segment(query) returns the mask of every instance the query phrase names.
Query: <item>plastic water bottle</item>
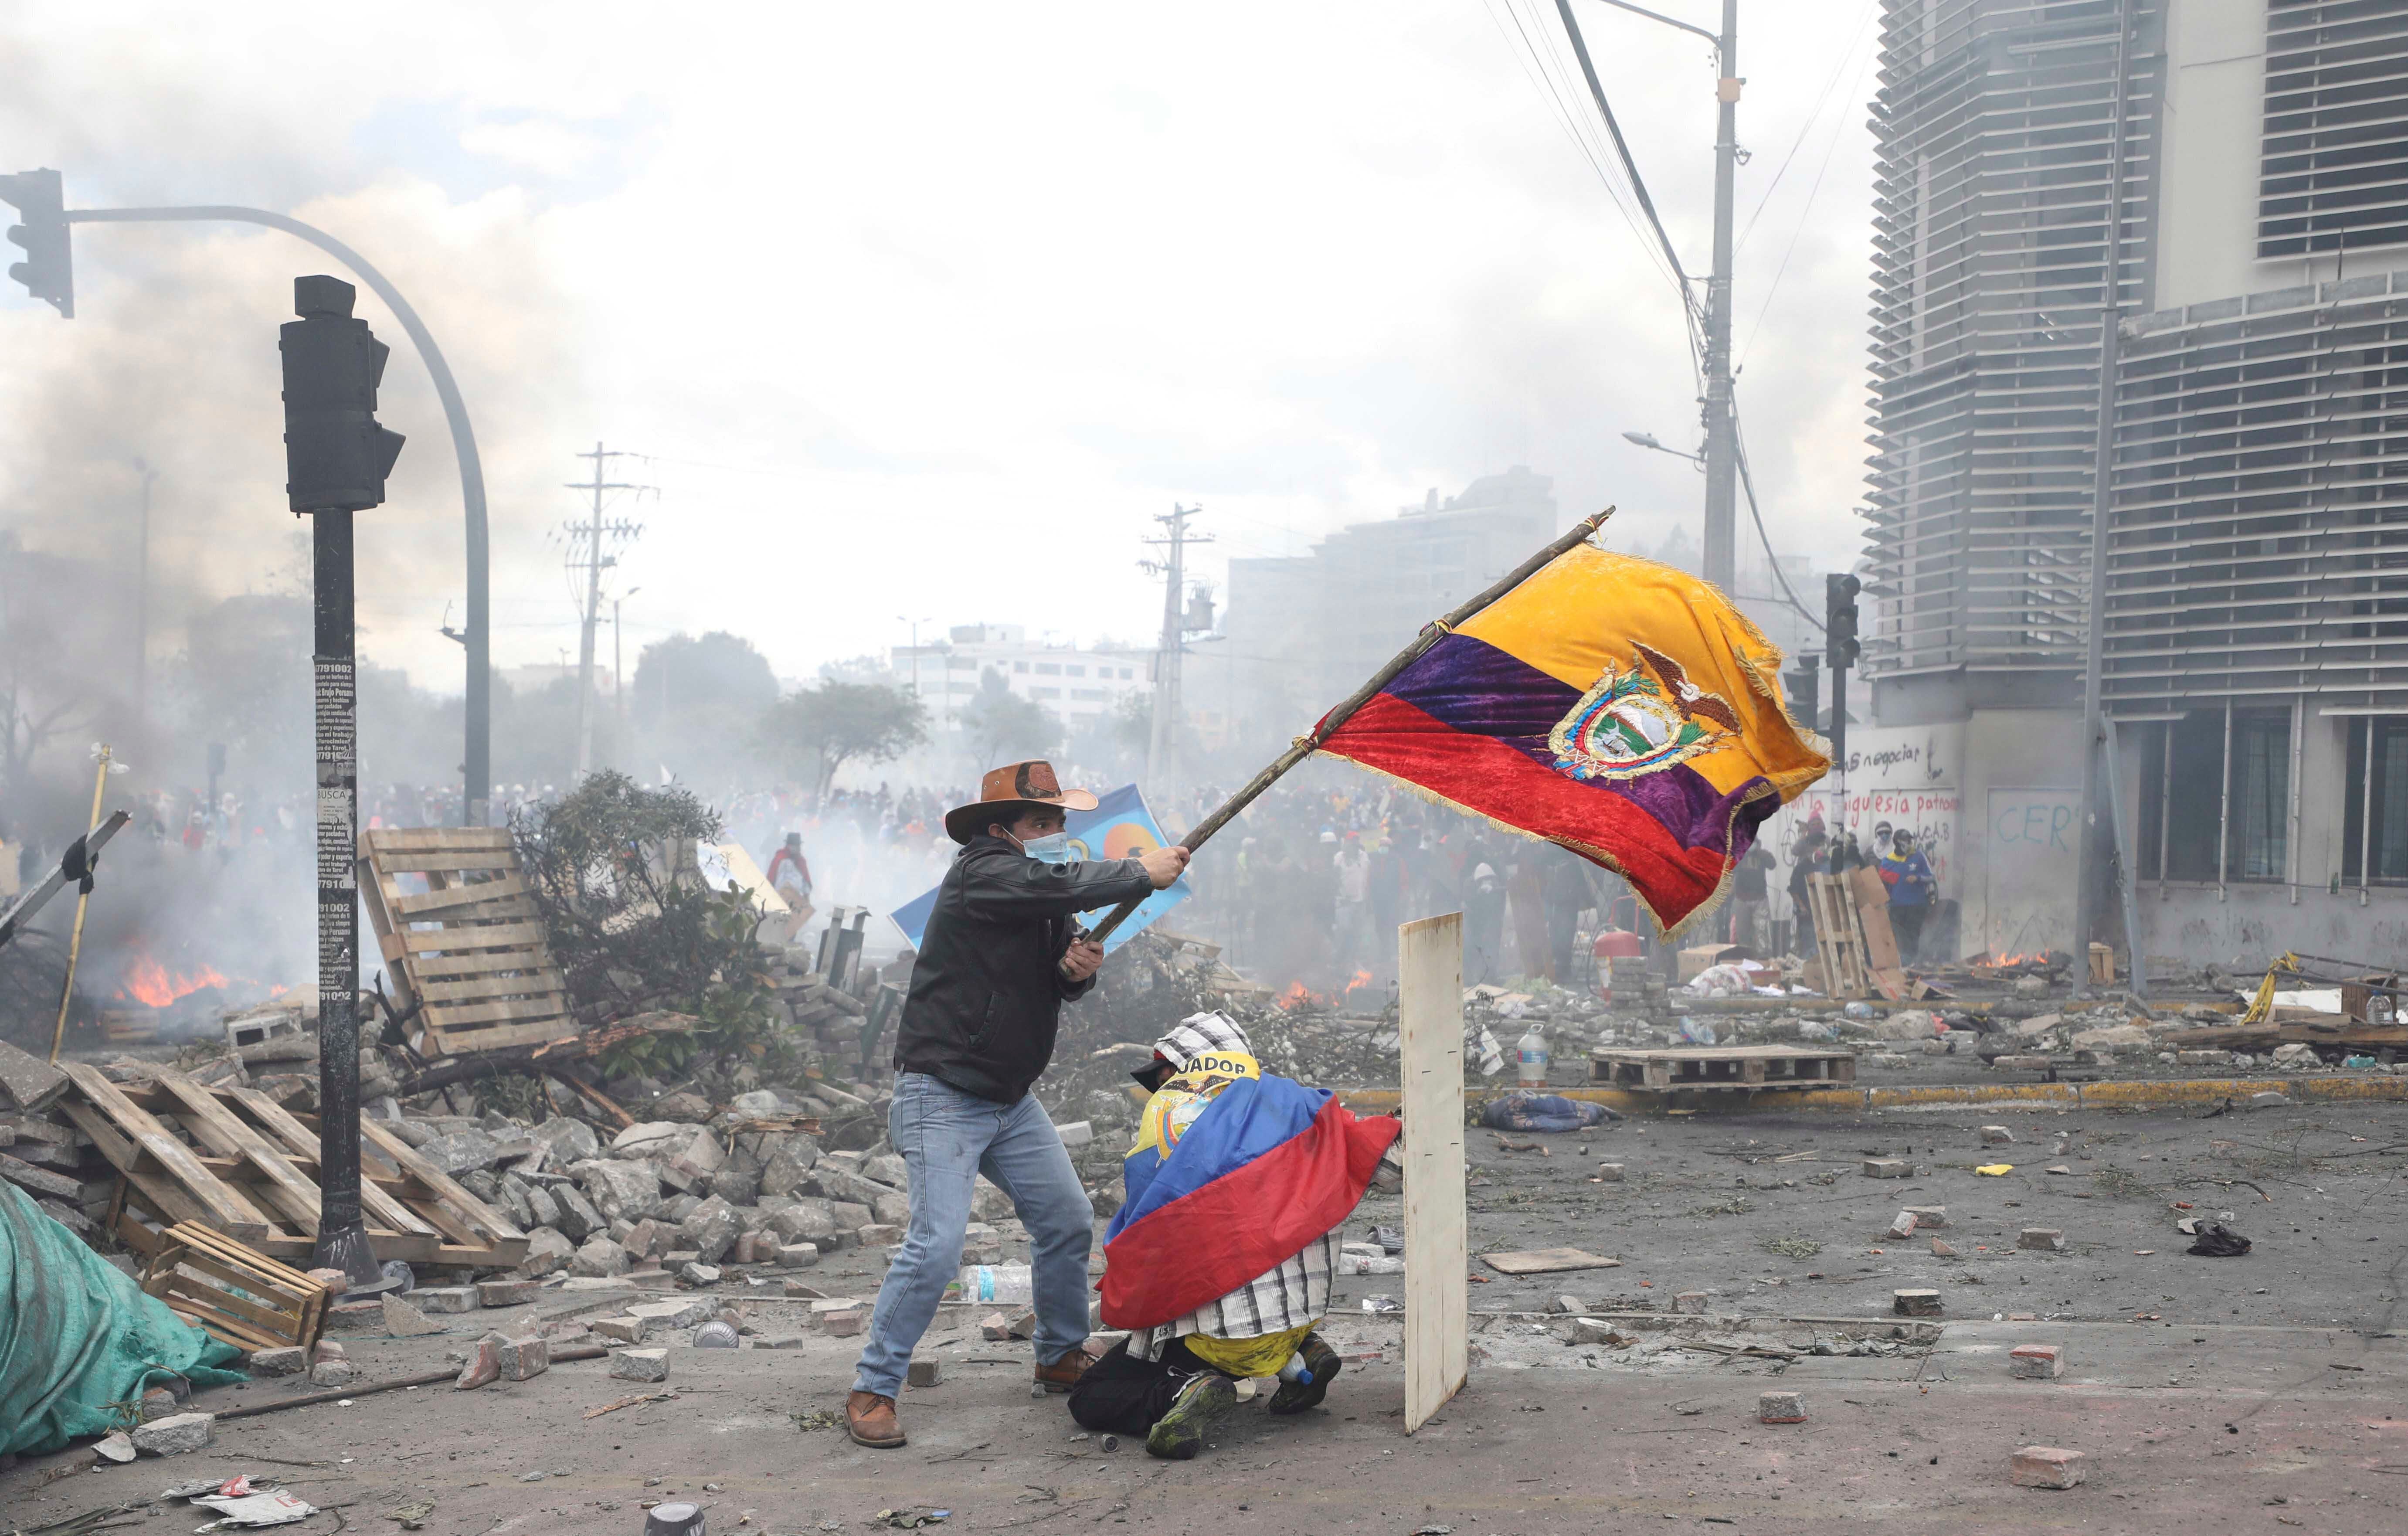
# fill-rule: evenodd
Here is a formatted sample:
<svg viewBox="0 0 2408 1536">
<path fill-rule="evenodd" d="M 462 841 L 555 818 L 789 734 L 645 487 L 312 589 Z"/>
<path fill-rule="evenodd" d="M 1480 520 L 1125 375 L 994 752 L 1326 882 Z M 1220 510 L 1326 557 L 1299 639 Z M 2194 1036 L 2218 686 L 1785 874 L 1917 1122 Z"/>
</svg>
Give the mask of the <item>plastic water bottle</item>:
<svg viewBox="0 0 2408 1536">
<path fill-rule="evenodd" d="M 1517 1047 L 1517 1083 L 1525 1088 L 1544 1088 L 1547 1084 L 1551 1061 L 1549 1045 L 1545 1036 L 1534 1023 L 1521 1039 Z"/>
<path fill-rule="evenodd" d="M 1314 1378 L 1300 1353 L 1293 1353 L 1288 1360 L 1276 1374 L 1283 1382 L 1311 1384 Z"/>
<path fill-rule="evenodd" d="M 962 1268 L 958 1278 L 959 1299 L 971 1302 L 1026 1303 L 1033 1299 L 1032 1269 L 1026 1264 L 1001 1265 L 968 1265 Z"/>
</svg>

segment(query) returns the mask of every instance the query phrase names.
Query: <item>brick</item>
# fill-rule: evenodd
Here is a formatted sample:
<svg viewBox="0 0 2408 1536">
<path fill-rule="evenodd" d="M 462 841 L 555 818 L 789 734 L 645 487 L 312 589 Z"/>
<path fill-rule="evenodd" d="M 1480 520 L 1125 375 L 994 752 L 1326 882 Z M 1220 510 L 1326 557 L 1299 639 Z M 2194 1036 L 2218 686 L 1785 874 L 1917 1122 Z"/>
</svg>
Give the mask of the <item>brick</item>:
<svg viewBox="0 0 2408 1536">
<path fill-rule="evenodd" d="M 787 1331 L 778 1333 L 754 1335 L 752 1341 L 754 1349 L 779 1350 L 803 1349 L 810 1341 L 810 1336 L 803 1333 Z"/>
<path fill-rule="evenodd" d="M 804 1242 L 779 1245 L 774 1252 L 776 1263 L 781 1269 L 803 1269 L 817 1266 L 820 1257 L 819 1249 L 815 1243 Z"/>
<path fill-rule="evenodd" d="M 1794 1391 L 1775 1390 L 1760 1393 L 1758 1408 L 1759 1422 L 1770 1424 L 1804 1423 L 1807 1417 L 1801 1393 Z"/>
<path fill-rule="evenodd" d="M 1938 1237 L 1934 1237 L 1929 1240 L 1931 1253 L 1935 1257 L 1953 1258 L 1959 1256 L 1956 1249 Z"/>
<path fill-rule="evenodd" d="M 523 1337 L 502 1341 L 497 1347 L 497 1361 L 500 1371 L 500 1379 L 508 1381 L 526 1381 L 548 1371 L 550 1363 L 549 1342 L 541 1338 Z"/>
<path fill-rule="evenodd" d="M 717 1317 L 720 1306 L 714 1298 L 680 1298 L 633 1305 L 626 1310 L 629 1315 L 656 1320 L 658 1326 L 673 1329 L 694 1328 Z"/>
<path fill-rule="evenodd" d="M 856 1233 L 856 1242 L 863 1248 L 889 1247 L 899 1245 L 904 1239 L 905 1228 L 900 1225 L 872 1224 L 862 1227 Z"/>
<path fill-rule="evenodd" d="M 1623 1332 L 1614 1325 L 1602 1319 L 1581 1317 L 1572 1320 L 1573 1344 L 1598 1344 L 1612 1347 L 1625 1347 L 1636 1342 L 1634 1336 Z"/>
<path fill-rule="evenodd" d="M 621 1347 L 610 1350 L 609 1374 L 612 1378 L 647 1383 L 665 1381 L 668 1373 L 667 1349 L 664 1348 L 645 1348 Z"/>
<path fill-rule="evenodd" d="M 1675 1294 L 1672 1311 L 1677 1313 L 1702 1314 L 1707 1311 L 1708 1292 L 1686 1292 Z"/>
<path fill-rule="evenodd" d="M 869 1308 L 857 1305 L 848 1310 L 835 1311 L 817 1314 L 814 1321 L 823 1332 L 831 1337 L 848 1337 L 856 1336 L 866 1331 L 869 1318 Z"/>
<path fill-rule="evenodd" d="M 2010 1465 L 2011 1482 L 2017 1486 L 2056 1489 L 2071 1488 L 2085 1481 L 2084 1452 L 2037 1445 L 2025 1447 L 2012 1454 Z"/>
<path fill-rule="evenodd" d="M 321 1338 L 312 1347 L 312 1363 L 349 1358 L 346 1346 L 338 1341 Z"/>
<path fill-rule="evenodd" d="M 1861 1172 L 1864 1177 L 1885 1179 L 1903 1179 L 1913 1176 L 1913 1165 L 1909 1160 L 1893 1158 L 1867 1158 L 1862 1162 Z"/>
<path fill-rule="evenodd" d="M 782 1282 L 781 1294 L 788 1299 L 824 1299 L 826 1293 L 802 1281 L 791 1279 Z"/>
<path fill-rule="evenodd" d="M 500 1279 L 477 1282 L 474 1287 L 480 1306 L 487 1308 L 513 1306 L 530 1303 L 538 1299 L 540 1293 L 538 1285 L 533 1280 Z"/>
<path fill-rule="evenodd" d="M 1906 1239 L 1914 1234 L 1919 1223 L 1915 1214 L 1908 1211 L 1901 1211 L 1897 1214 L 1884 1235 L 1892 1239 Z"/>
<path fill-rule="evenodd" d="M 136 1452 L 163 1456 L 184 1454 L 204 1449 L 214 1442 L 214 1415 L 207 1413 L 184 1413 L 149 1421 L 133 1428 L 130 1437 Z"/>
<path fill-rule="evenodd" d="M 2017 1245 L 2020 1249 L 2054 1252 L 2061 1252 L 2067 1247 L 2062 1230 L 2038 1227 L 2027 1227 L 2020 1231 Z"/>
<path fill-rule="evenodd" d="M 1947 1228 L 1946 1208 L 1942 1206 L 1904 1207 L 1904 1210 L 1915 1217 L 1917 1228 L 1924 1230 L 1939 1230 Z"/>
<path fill-rule="evenodd" d="M 1598 1168 L 1598 1176 L 1602 1182 L 1616 1183 L 1625 1182 L 1625 1165 L 1618 1163 L 1600 1163 Z"/>
<path fill-rule="evenodd" d="M 474 1285 L 423 1288 L 411 1293 L 415 1303 L 421 1311 L 430 1313 L 463 1313 L 478 1310 L 481 1303 L 478 1289 Z"/>
<path fill-rule="evenodd" d="M 1004 1313 L 998 1312 L 988 1315 L 981 1323 L 981 1335 L 982 1340 L 988 1342 L 1004 1342 L 1011 1339 L 1010 1321 Z"/>
<path fill-rule="evenodd" d="M 649 1336 L 651 1329 L 647 1320 L 631 1316 L 622 1315 L 594 1319 L 587 1324 L 589 1329 L 598 1337 L 626 1344 L 641 1344 Z"/>
<path fill-rule="evenodd" d="M 469 1356 L 454 1384 L 455 1390 L 468 1390 L 477 1388 L 499 1379 L 500 1372 L 498 1342 L 494 1336 L 479 1339 L 471 1347 Z"/>
<path fill-rule="evenodd" d="M 2024 1344 L 2010 1350 L 2011 1375 L 2020 1379 L 2054 1379 L 2061 1374 L 2063 1360 L 2063 1346 L 2052 1344 Z"/>
<path fill-rule="evenodd" d="M 1991 1146 L 2010 1144 L 2015 1141 L 2013 1131 L 2005 1126 L 1985 1126 L 1980 1130 L 1981 1145 Z"/>
<path fill-rule="evenodd" d="M 720 1266 L 695 1262 L 680 1265 L 676 1272 L 681 1281 L 697 1287 L 714 1285 L 721 1282 L 724 1272 Z"/>
<path fill-rule="evenodd" d="M 1904 1316 L 1936 1316 L 1943 1313 L 1940 1292 L 1935 1289 L 1900 1289 L 1893 1292 L 1893 1311 L 1895 1314 Z"/>
<path fill-rule="evenodd" d="M 938 1359 L 912 1359 L 908 1366 L 907 1381 L 909 1385 L 916 1388 L 934 1387 L 941 1384 L 942 1377 L 941 1365 Z"/>
<path fill-rule="evenodd" d="M 258 1376 L 278 1376 L 297 1374 L 306 1370 L 308 1363 L 307 1351 L 297 1346 L 291 1346 L 253 1351 L 249 1362 L 251 1374 Z"/>
</svg>

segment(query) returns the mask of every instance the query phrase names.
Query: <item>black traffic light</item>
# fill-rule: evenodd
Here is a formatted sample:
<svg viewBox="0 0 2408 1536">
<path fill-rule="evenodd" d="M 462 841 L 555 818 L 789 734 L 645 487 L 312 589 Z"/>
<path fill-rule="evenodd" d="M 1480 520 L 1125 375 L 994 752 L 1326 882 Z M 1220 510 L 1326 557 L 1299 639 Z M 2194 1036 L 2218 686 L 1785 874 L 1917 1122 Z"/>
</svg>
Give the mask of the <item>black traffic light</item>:
<svg viewBox="0 0 2408 1536">
<path fill-rule="evenodd" d="M 377 392 L 390 349 L 375 339 L 366 322 L 351 316 L 355 292 L 351 284 L 329 276 L 307 276 L 294 280 L 294 309 L 303 318 L 280 326 L 289 504 L 294 514 L 369 509 L 384 502 L 384 482 L 406 439 L 376 423 Z"/>
<path fill-rule="evenodd" d="M 1826 661 L 1834 671 L 1855 666 L 1859 655 L 1857 596 L 1861 589 L 1860 580 L 1853 574 L 1836 573 L 1827 575 Z"/>
<path fill-rule="evenodd" d="M 1797 668 L 1783 675 L 1787 696 L 1787 706 L 1791 718 L 1810 729 L 1819 729 L 1821 715 L 1820 694 L 1820 668 L 1823 658 L 1811 653 L 1796 657 Z"/>
<path fill-rule="evenodd" d="M 66 319 L 74 316 L 70 234 L 64 212 L 62 174 L 50 168 L 0 176 L 0 199 L 17 208 L 22 222 L 7 230 L 7 239 L 24 249 L 26 259 L 10 266 L 9 276 L 22 283 L 32 296 L 48 301 Z"/>
</svg>

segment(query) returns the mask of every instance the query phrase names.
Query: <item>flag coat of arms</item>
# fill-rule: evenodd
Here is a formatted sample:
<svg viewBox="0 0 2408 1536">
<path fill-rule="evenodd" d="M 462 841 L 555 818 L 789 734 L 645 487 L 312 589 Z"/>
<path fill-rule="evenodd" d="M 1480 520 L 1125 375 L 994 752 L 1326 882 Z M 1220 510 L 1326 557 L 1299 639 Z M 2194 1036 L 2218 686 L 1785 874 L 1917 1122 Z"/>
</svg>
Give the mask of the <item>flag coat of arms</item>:
<svg viewBox="0 0 2408 1536">
<path fill-rule="evenodd" d="M 1189 1122 L 1134 1152 L 1125 1168 L 1125 1200 L 1106 1231 L 1106 1270 L 1099 1286 L 1104 1322 L 1114 1328 L 1151 1328 L 1183 1316 L 1278 1267 L 1346 1220 L 1357 1206 L 1401 1125 L 1392 1117 L 1356 1118 L 1328 1092 L 1276 1076 L 1241 1077 L 1220 1088 Z"/>
<path fill-rule="evenodd" d="M 1781 653 L 1710 583 L 1669 567 L 1577 544 L 1433 644 L 1321 740 L 1320 750 L 1396 778 L 1436 799 L 1569 849 L 1623 875 L 1662 927 L 1675 933 L 1715 899 L 1764 820 L 1828 770 L 1826 742 L 1790 719 L 1780 693 Z"/>
</svg>

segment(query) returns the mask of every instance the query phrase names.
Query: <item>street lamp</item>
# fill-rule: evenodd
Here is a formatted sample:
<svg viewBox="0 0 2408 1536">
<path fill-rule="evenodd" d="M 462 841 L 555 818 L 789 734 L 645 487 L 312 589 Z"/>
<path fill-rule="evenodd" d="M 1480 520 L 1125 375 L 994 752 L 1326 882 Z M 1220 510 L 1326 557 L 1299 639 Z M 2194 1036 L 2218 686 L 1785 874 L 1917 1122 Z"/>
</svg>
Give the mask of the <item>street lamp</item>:
<svg viewBox="0 0 2408 1536">
<path fill-rule="evenodd" d="M 1685 459 L 1702 467 L 1705 455 L 1684 452 L 1664 444 L 1651 433 L 1633 431 L 1625 431 L 1620 435 L 1627 440 L 1638 446 Z"/>
</svg>

